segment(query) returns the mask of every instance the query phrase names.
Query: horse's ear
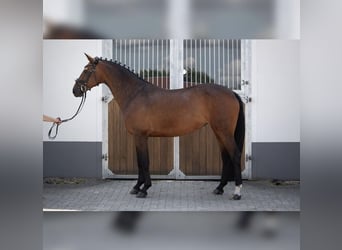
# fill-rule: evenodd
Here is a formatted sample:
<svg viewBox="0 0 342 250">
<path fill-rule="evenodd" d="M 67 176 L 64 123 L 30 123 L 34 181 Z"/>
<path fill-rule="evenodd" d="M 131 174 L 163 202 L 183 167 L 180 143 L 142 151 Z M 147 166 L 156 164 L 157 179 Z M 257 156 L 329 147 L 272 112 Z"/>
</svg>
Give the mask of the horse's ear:
<svg viewBox="0 0 342 250">
<path fill-rule="evenodd" d="M 93 58 L 87 54 L 85 53 L 84 53 L 87 58 L 89 62 L 93 64 L 94 62 L 94 58 Z"/>
</svg>

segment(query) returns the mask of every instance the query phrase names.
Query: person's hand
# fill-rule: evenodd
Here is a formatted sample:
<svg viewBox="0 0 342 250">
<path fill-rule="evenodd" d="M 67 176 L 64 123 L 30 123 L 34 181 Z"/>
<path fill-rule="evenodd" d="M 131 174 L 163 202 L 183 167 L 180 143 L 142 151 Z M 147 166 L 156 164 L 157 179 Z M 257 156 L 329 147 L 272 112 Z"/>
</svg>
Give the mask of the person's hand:
<svg viewBox="0 0 342 250">
<path fill-rule="evenodd" d="M 58 118 L 55 118 L 54 123 L 58 124 L 58 125 L 62 122 L 60 117 L 56 117 Z"/>
</svg>

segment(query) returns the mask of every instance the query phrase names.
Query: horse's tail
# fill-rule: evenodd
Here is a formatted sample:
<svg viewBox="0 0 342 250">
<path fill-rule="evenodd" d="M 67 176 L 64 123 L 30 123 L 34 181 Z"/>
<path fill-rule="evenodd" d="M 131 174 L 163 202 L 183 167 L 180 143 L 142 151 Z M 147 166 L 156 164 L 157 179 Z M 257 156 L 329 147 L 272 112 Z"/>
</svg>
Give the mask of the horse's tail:
<svg viewBox="0 0 342 250">
<path fill-rule="evenodd" d="M 234 94 L 238 100 L 240 109 L 239 110 L 238 118 L 234 134 L 235 141 L 237 145 L 240 152 L 241 154 L 242 152 L 244 143 L 245 133 L 245 123 L 244 106 L 240 96 L 236 93 L 234 91 Z"/>
</svg>

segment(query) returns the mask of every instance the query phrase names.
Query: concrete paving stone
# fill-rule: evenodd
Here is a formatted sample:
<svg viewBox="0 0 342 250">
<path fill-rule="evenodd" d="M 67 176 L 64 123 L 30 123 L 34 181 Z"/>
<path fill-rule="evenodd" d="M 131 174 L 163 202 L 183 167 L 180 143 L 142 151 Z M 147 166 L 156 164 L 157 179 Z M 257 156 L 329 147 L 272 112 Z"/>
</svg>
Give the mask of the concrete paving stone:
<svg viewBox="0 0 342 250">
<path fill-rule="evenodd" d="M 144 199 L 139 199 L 134 196 L 129 194 L 129 192 L 136 182 L 132 180 L 115 180 L 86 179 L 80 184 L 53 184 L 44 183 L 43 196 L 43 205 L 44 209 L 72 209 L 88 211 L 300 211 L 300 193 L 299 182 L 295 182 L 288 185 L 282 185 L 276 186 L 267 181 L 245 181 L 242 190 L 242 200 L 236 201 L 231 199 L 234 189 L 234 183 L 230 183 L 225 187 L 225 191 L 223 195 L 213 195 L 212 191 L 217 186 L 217 182 L 209 181 L 174 181 L 152 180 L 152 186 L 148 191 L 148 196 Z"/>
</svg>

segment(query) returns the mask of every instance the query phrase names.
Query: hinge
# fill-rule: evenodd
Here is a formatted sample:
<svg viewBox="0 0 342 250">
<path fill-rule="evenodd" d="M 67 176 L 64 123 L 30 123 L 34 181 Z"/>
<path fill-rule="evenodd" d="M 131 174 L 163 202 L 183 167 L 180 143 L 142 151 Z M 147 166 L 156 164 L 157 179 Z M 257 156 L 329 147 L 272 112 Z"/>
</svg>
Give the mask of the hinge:
<svg viewBox="0 0 342 250">
<path fill-rule="evenodd" d="M 248 85 L 249 83 L 250 82 L 246 80 L 242 80 L 241 83 L 241 85 Z"/>
<path fill-rule="evenodd" d="M 102 159 L 106 161 L 108 160 L 108 154 L 106 153 L 104 154 L 102 154 Z"/>
<path fill-rule="evenodd" d="M 243 97 L 245 101 L 245 103 L 248 103 L 252 101 L 252 97 L 246 96 Z"/>
<path fill-rule="evenodd" d="M 252 161 L 252 156 L 248 154 L 245 155 L 245 160 L 246 162 L 251 161 Z"/>
<path fill-rule="evenodd" d="M 101 98 L 102 102 L 108 103 L 110 99 L 110 97 L 111 96 L 108 95 L 104 96 Z"/>
</svg>

